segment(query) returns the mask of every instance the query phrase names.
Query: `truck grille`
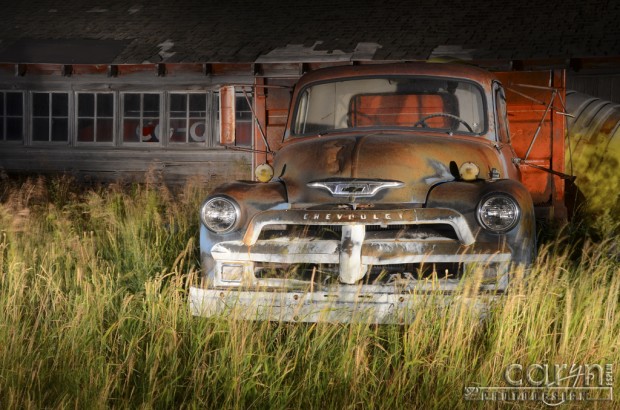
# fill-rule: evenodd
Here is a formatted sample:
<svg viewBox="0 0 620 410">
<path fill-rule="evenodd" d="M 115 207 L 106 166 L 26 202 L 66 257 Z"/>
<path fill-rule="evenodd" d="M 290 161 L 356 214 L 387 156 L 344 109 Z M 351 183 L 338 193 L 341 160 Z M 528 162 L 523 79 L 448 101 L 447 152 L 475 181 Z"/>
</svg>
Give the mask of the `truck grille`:
<svg viewBox="0 0 620 410">
<path fill-rule="evenodd" d="M 417 264 L 403 264 L 370 266 L 368 272 L 362 280 L 363 284 L 380 285 L 396 284 L 415 279 L 419 280 L 432 278 L 443 279 L 461 279 L 463 272 L 463 264 L 455 263 L 431 263 Z M 316 286 L 326 286 L 338 283 L 338 264 L 293 264 L 289 265 L 268 263 L 255 263 L 255 278 L 260 279 L 288 279 L 312 283 Z"/>
<path fill-rule="evenodd" d="M 368 240 L 390 240 L 407 239 L 412 240 L 443 239 L 458 240 L 455 230 L 452 226 L 445 224 L 428 224 L 426 225 L 389 225 L 385 226 L 373 225 L 367 225 L 365 239 Z M 341 240 L 342 225 L 268 225 L 263 228 L 258 240 L 269 240 L 285 238 L 291 238 L 325 240 Z"/>
</svg>

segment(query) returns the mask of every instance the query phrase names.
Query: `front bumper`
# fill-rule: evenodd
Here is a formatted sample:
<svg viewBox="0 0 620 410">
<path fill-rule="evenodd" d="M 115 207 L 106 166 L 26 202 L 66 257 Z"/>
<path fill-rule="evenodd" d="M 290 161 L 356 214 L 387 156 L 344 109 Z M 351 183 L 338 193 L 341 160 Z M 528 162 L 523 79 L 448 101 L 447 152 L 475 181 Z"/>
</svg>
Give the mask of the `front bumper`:
<svg viewBox="0 0 620 410">
<path fill-rule="evenodd" d="M 441 286 L 454 289 L 456 293 L 448 292 L 424 291 L 438 285 L 429 283 L 413 292 L 382 292 L 369 285 L 356 286 L 344 285 L 330 291 L 292 291 L 282 292 L 276 291 L 229 289 L 207 289 L 192 287 L 189 294 L 190 308 L 193 315 L 210 317 L 219 315 L 244 320 L 265 320 L 295 322 L 336 322 L 345 323 L 354 322 L 377 323 L 407 323 L 412 321 L 417 313 L 423 309 L 427 314 L 429 308 L 445 308 L 454 303 L 461 303 L 475 310 L 477 314 L 484 315 L 488 309 L 490 302 L 501 294 L 497 292 L 481 293 L 463 291 L 456 282 Z"/>
<path fill-rule="evenodd" d="M 430 208 L 345 211 L 323 210 L 286 210 L 261 212 L 254 217 L 242 239 L 218 242 L 209 247 L 208 257 L 212 260 L 210 271 L 206 273 L 203 287 L 191 287 L 190 294 L 191 311 L 196 315 L 211 316 L 231 311 L 245 319 L 261 319 L 314 322 L 320 320 L 348 322 L 357 318 L 377 323 L 402 322 L 417 303 L 428 300 L 428 294 L 439 296 L 459 291 L 462 280 L 433 269 L 432 277 L 421 277 L 412 270 L 402 271 L 407 280 L 371 282 L 368 278 L 372 269 L 382 269 L 396 266 L 428 265 L 450 263 L 459 265 L 463 272 L 472 273 L 479 268 L 481 281 L 476 286 L 476 292 L 483 291 L 497 292 L 505 289 L 508 282 L 507 277 L 512 255 L 504 242 L 489 243 L 477 241 L 464 217 L 452 209 Z M 315 280 L 313 270 L 311 279 L 306 276 L 304 280 L 276 276 L 266 277 L 258 274 L 261 267 L 270 264 L 290 266 L 297 264 L 336 267 L 338 284 L 325 284 Z M 328 239 L 313 237 L 263 237 L 260 233 L 270 225 L 336 226 L 338 239 Z M 449 225 L 453 230 L 455 236 L 391 236 L 396 231 L 378 232 L 367 227 L 375 225 L 380 229 L 390 229 L 390 225 L 405 226 L 422 225 Z"/>
</svg>

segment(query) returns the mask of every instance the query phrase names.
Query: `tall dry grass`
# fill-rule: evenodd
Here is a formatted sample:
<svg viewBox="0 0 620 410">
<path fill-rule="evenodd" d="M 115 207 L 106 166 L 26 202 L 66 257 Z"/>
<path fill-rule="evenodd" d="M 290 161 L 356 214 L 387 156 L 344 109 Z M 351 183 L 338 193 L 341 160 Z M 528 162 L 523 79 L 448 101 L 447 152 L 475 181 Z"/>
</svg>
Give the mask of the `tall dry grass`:
<svg viewBox="0 0 620 410">
<path fill-rule="evenodd" d="M 526 279 L 516 271 L 512 291 L 495 302 L 482 319 L 479 311 L 457 301 L 440 310 L 430 301 L 409 325 L 307 324 L 237 321 L 225 316 L 207 319 L 190 317 L 186 290 L 198 278 L 197 211 L 207 189 L 192 182 L 176 193 L 158 184 L 124 186 L 114 185 L 77 190 L 68 178 L 15 180 L 1 180 L 0 227 L 0 408 L 167 408 L 171 407 L 234 408 L 432 408 L 497 407 L 492 403 L 473 403 L 462 400 L 465 386 L 505 385 L 502 374 L 508 364 L 614 363 L 616 393 L 620 376 L 620 262 L 615 228 L 609 224 L 596 242 L 573 226 L 542 245 L 535 267 Z M 604 408 L 615 404 L 601 401 L 597 406 Z M 528 407 L 544 407 L 532 402 Z"/>
</svg>

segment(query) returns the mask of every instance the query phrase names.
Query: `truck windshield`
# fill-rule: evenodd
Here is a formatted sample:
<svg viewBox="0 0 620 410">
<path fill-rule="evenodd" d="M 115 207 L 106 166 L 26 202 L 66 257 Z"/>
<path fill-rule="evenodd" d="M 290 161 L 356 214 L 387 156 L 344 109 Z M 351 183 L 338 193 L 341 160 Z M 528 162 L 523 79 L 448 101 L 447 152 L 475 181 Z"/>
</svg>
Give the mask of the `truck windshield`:
<svg viewBox="0 0 620 410">
<path fill-rule="evenodd" d="M 296 136 L 362 128 L 370 128 L 374 129 L 389 128 L 426 129 L 450 133 L 479 134 L 484 133 L 486 121 L 481 88 L 472 83 L 455 79 L 445 79 L 422 77 L 372 77 L 374 78 L 347 79 L 310 85 L 303 90 L 298 99 L 291 133 Z"/>
</svg>

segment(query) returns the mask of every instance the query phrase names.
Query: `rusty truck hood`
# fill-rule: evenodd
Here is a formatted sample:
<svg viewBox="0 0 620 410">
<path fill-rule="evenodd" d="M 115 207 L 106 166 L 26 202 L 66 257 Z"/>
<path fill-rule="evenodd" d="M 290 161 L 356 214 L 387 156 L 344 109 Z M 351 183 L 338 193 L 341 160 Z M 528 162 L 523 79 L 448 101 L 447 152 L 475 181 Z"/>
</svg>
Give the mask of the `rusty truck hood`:
<svg viewBox="0 0 620 410">
<path fill-rule="evenodd" d="M 287 143 L 277 154 L 275 160 L 275 173 L 286 185 L 289 202 L 295 204 L 348 203 L 352 198 L 335 196 L 326 189 L 307 186 L 311 182 L 326 181 L 382 180 L 401 181 L 403 186 L 384 189 L 371 197 L 356 200 L 356 202 L 411 203 L 425 203 L 428 191 L 435 184 L 455 179 L 450 171 L 451 161 L 458 167 L 464 162 L 474 162 L 481 170 L 480 178 L 487 178 L 491 168 L 501 169 L 497 151 L 486 140 L 434 134 L 377 132 L 361 134 L 341 134 L 307 138 Z"/>
</svg>

